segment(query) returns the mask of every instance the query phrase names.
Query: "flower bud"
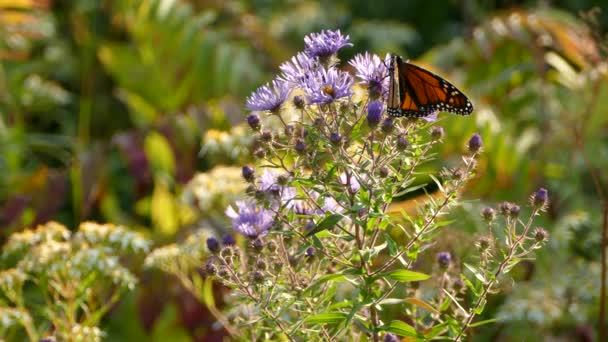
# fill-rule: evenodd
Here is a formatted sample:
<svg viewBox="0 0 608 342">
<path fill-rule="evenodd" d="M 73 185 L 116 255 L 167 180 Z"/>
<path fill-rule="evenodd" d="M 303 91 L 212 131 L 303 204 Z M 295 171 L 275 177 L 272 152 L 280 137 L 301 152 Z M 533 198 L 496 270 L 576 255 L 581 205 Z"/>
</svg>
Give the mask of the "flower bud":
<svg viewBox="0 0 608 342">
<path fill-rule="evenodd" d="M 260 271 L 265 271 L 267 269 L 267 265 L 262 259 L 256 261 L 256 269 Z"/>
<path fill-rule="evenodd" d="M 385 166 L 382 166 L 378 171 L 379 176 L 382 178 L 386 178 L 389 174 L 389 168 Z"/>
<path fill-rule="evenodd" d="M 548 202 L 548 191 L 544 188 L 540 188 L 533 194 L 532 199 L 532 205 L 535 207 L 543 208 Z"/>
<path fill-rule="evenodd" d="M 321 127 L 325 124 L 325 120 L 324 117 L 320 116 L 314 119 L 313 124 L 316 128 L 320 128 Z"/>
<path fill-rule="evenodd" d="M 431 137 L 433 140 L 437 140 L 441 139 L 444 135 L 444 130 L 442 127 L 438 126 L 433 126 L 431 129 Z"/>
<path fill-rule="evenodd" d="M 503 202 L 499 204 L 498 209 L 499 213 L 504 216 L 508 216 L 510 212 L 511 204 L 512 203 L 507 202 Z"/>
<path fill-rule="evenodd" d="M 306 149 L 306 146 L 303 140 L 301 139 L 297 139 L 294 147 L 297 153 L 301 154 L 305 153 Z"/>
<path fill-rule="evenodd" d="M 252 246 L 253 248 L 256 252 L 260 252 L 263 250 L 264 246 L 264 243 L 259 237 L 252 242 Z"/>
<path fill-rule="evenodd" d="M 278 260 L 277 260 L 273 262 L 272 267 L 274 271 L 278 273 L 279 272 L 282 270 L 283 266 L 282 262 Z"/>
<path fill-rule="evenodd" d="M 397 138 L 397 146 L 399 150 L 404 150 L 408 148 L 410 144 L 407 138 L 402 134 L 400 134 Z"/>
<path fill-rule="evenodd" d="M 230 246 L 235 244 L 236 243 L 235 239 L 232 234 L 227 233 L 223 235 L 222 242 L 224 246 Z"/>
<path fill-rule="evenodd" d="M 473 134 L 468 143 L 468 146 L 469 152 L 474 153 L 478 152 L 481 148 L 483 144 L 481 136 L 477 133 L 476 133 L 474 134 Z"/>
<path fill-rule="evenodd" d="M 509 213 L 508 215 L 512 218 L 516 218 L 518 217 L 521 210 L 520 206 L 515 204 L 512 204 L 509 209 Z"/>
<path fill-rule="evenodd" d="M 254 271 L 253 273 L 252 271 L 252 278 L 255 283 L 260 283 L 264 281 L 264 276 L 263 272 L 258 271 Z"/>
<path fill-rule="evenodd" d="M 392 118 L 387 118 L 387 119 L 383 121 L 381 129 L 385 134 L 388 134 L 392 132 L 394 128 L 394 126 Z"/>
<path fill-rule="evenodd" d="M 495 218 L 495 210 L 489 207 L 487 207 L 482 210 L 482 216 L 484 220 L 488 223 L 491 223 Z"/>
<path fill-rule="evenodd" d="M 287 124 L 284 128 L 284 132 L 285 136 L 290 137 L 292 136 L 295 130 L 294 126 L 291 124 Z"/>
<path fill-rule="evenodd" d="M 294 96 L 293 101 L 294 106 L 299 109 L 303 109 L 306 103 L 305 104 L 305 100 L 304 96 L 300 95 L 296 95 L 298 96 Z"/>
<path fill-rule="evenodd" d="M 217 269 L 213 262 L 210 260 L 208 260 L 205 264 L 205 265 L 204 269 L 206 274 L 211 275 L 215 275 L 217 271 Z"/>
<path fill-rule="evenodd" d="M 447 269 L 449 266 L 451 262 L 451 254 L 448 252 L 441 252 L 437 254 L 437 261 L 441 269 Z"/>
<path fill-rule="evenodd" d="M 257 131 L 261 127 L 260 123 L 260 119 L 258 115 L 256 114 L 250 114 L 247 118 L 247 122 L 250 127 L 254 130 Z"/>
<path fill-rule="evenodd" d="M 368 104 L 367 121 L 369 127 L 373 128 L 377 127 L 380 122 L 382 118 L 382 109 L 383 105 L 382 102 L 378 101 L 373 101 Z"/>
<path fill-rule="evenodd" d="M 546 241 L 548 238 L 548 232 L 544 229 L 540 227 L 536 227 L 533 233 L 535 241 L 540 243 Z"/>
<path fill-rule="evenodd" d="M 260 136 L 261 140 L 266 143 L 271 142 L 273 137 L 271 131 L 267 130 L 263 130 Z"/>
<path fill-rule="evenodd" d="M 480 252 L 484 252 L 490 248 L 491 244 L 491 240 L 490 238 L 486 236 L 483 236 L 479 238 L 476 243 L 476 246 Z"/>
<path fill-rule="evenodd" d="M 287 175 L 283 174 L 279 175 L 278 175 L 276 179 L 277 183 L 278 184 L 282 186 L 288 185 L 287 184 L 289 180 L 289 177 Z"/>
<path fill-rule="evenodd" d="M 330 135 L 329 139 L 332 144 L 335 145 L 339 145 L 342 139 L 342 137 L 340 133 L 336 132 L 332 132 Z"/>
<path fill-rule="evenodd" d="M 384 338 L 384 342 L 399 342 L 400 340 L 395 334 L 391 333 L 387 333 Z"/>
<path fill-rule="evenodd" d="M 259 148 L 254 150 L 253 155 L 257 158 L 261 159 L 265 157 L 265 151 L 261 148 Z"/>
<path fill-rule="evenodd" d="M 214 254 L 218 252 L 220 248 L 219 241 L 214 237 L 210 237 L 206 240 L 206 244 L 209 251 Z"/>
<path fill-rule="evenodd" d="M 255 174 L 254 169 L 248 166 L 243 166 L 242 171 L 242 175 L 244 179 L 248 182 L 253 182 L 255 179 Z"/>
<path fill-rule="evenodd" d="M 316 252 L 315 248 L 311 246 L 312 247 L 308 247 L 305 251 L 305 255 L 310 258 L 315 256 Z"/>
<path fill-rule="evenodd" d="M 221 278 L 225 278 L 225 279 L 229 277 L 229 273 L 227 268 L 225 267 L 220 267 L 218 271 L 217 272 L 217 276 Z"/>
<path fill-rule="evenodd" d="M 452 285 L 454 290 L 458 292 L 459 292 L 464 289 L 465 289 L 465 285 L 464 281 L 460 278 L 458 277 L 459 278 L 455 278 Z"/>
</svg>

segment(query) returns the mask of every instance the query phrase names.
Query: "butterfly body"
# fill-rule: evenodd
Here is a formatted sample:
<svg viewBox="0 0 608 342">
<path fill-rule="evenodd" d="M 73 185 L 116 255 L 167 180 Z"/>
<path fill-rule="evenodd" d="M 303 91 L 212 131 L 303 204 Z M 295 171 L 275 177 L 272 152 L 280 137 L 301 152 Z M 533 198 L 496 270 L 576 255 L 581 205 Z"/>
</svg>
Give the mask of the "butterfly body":
<svg viewBox="0 0 608 342">
<path fill-rule="evenodd" d="M 387 113 L 393 117 L 424 117 L 438 111 L 444 111 L 467 116 L 473 112 L 473 106 L 469 99 L 459 90 L 449 82 L 441 77 L 427 70 L 403 60 L 398 56 L 392 54 L 389 67 L 389 90 L 387 106 Z"/>
</svg>

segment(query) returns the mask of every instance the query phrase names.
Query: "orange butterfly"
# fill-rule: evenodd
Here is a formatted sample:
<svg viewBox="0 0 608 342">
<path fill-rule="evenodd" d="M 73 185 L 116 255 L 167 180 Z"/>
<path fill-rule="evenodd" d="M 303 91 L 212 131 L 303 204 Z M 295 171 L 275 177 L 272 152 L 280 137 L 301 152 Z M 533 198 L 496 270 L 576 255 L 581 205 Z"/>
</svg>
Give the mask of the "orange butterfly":
<svg viewBox="0 0 608 342">
<path fill-rule="evenodd" d="M 389 68 L 389 90 L 387 108 L 388 114 L 393 117 L 424 117 L 436 111 L 445 111 L 462 115 L 467 115 L 471 114 L 474 108 L 469 99 L 459 90 L 449 82 L 441 77 L 427 70 L 415 65 L 403 61 L 401 57 L 392 54 Z"/>
</svg>

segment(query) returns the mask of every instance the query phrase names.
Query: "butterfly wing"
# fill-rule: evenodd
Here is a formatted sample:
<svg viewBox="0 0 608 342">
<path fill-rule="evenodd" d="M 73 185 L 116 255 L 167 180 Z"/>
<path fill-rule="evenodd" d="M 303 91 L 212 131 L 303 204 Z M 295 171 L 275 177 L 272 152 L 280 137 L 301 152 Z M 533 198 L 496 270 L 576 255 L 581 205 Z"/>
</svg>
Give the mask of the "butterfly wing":
<svg viewBox="0 0 608 342">
<path fill-rule="evenodd" d="M 390 116 L 423 117 L 427 116 L 436 111 L 445 111 L 462 115 L 467 115 L 471 114 L 473 110 L 473 106 L 469 99 L 459 90 L 449 82 L 441 77 L 427 70 L 410 63 L 402 61 L 400 57 L 394 56 L 391 67 L 388 110 Z M 396 106 L 396 94 L 398 94 L 399 102 L 399 107 Z M 391 93 L 394 99 L 391 99 Z"/>
</svg>

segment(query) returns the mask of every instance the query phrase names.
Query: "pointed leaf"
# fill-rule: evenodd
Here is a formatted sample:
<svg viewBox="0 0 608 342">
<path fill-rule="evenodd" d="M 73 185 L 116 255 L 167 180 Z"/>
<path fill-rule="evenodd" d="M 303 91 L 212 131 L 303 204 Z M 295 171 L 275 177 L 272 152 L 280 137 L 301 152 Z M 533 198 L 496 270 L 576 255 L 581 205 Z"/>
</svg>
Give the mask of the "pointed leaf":
<svg viewBox="0 0 608 342">
<path fill-rule="evenodd" d="M 407 270 L 402 269 L 386 273 L 384 273 L 383 276 L 387 276 L 392 279 L 397 281 L 404 282 L 422 281 L 430 278 L 430 276 L 426 274 Z"/>
<path fill-rule="evenodd" d="M 327 230 L 334 227 L 343 217 L 342 215 L 338 214 L 331 214 L 323 219 L 323 220 L 312 229 L 305 234 L 306 236 L 310 236 L 315 234 L 321 231 Z"/>
<path fill-rule="evenodd" d="M 418 337 L 418 334 L 415 328 L 404 322 L 395 320 L 379 328 L 383 329 L 382 330 L 390 332 L 401 336 Z"/>
<path fill-rule="evenodd" d="M 306 319 L 307 322 L 313 324 L 337 324 L 345 320 L 348 314 L 335 312 L 336 313 L 323 313 L 310 316 Z"/>
</svg>

